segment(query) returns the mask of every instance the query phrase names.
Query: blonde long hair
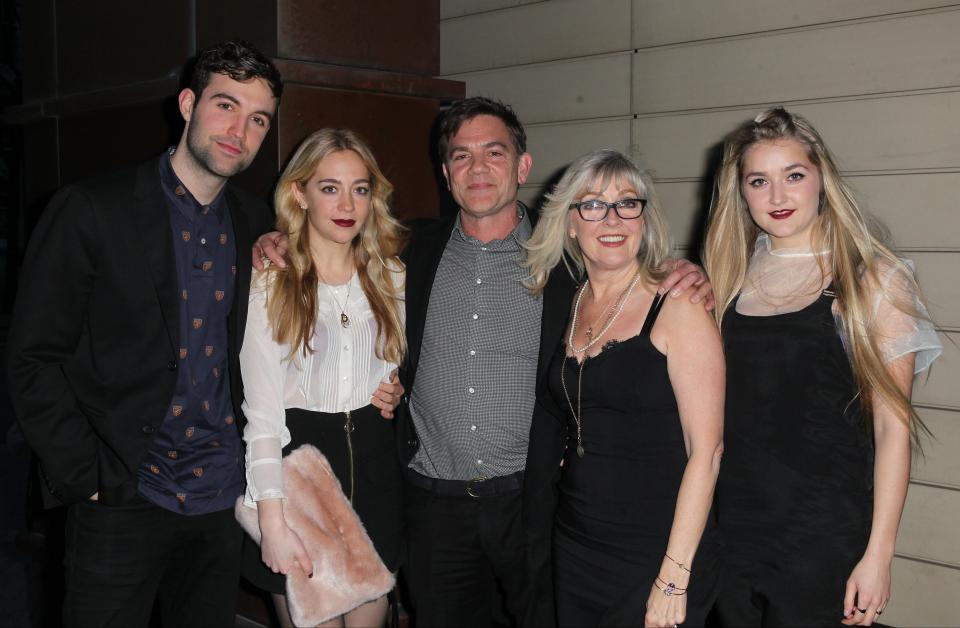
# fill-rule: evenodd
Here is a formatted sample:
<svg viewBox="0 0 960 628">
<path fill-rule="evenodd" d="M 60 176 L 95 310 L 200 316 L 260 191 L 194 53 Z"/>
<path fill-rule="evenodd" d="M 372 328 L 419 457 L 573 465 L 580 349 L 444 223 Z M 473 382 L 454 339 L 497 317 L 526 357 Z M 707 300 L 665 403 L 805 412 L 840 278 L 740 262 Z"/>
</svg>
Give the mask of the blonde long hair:
<svg viewBox="0 0 960 628">
<path fill-rule="evenodd" d="M 722 329 L 725 314 L 742 288 L 759 229 L 751 219 L 747 204 L 741 193 L 745 153 L 757 142 L 794 139 L 804 147 L 811 162 L 819 168 L 821 179 L 821 208 L 814 225 L 811 245 L 814 251 L 829 251 L 829 255 L 818 255 L 817 260 L 824 277 L 830 273 L 837 301 L 838 321 L 857 386 L 865 417 L 870 419 L 875 395 L 889 402 L 910 425 L 913 439 L 917 442 L 918 431 L 926 429 L 904 394 L 885 368 L 883 353 L 868 326 L 877 295 L 873 289 L 886 290 L 877 271 L 884 266 L 902 276 L 916 294 L 921 294 L 911 270 L 884 242 L 879 226 L 863 214 L 849 188 L 842 179 L 835 161 L 818 133 L 806 118 L 775 107 L 762 113 L 753 120 L 740 126 L 725 139 L 722 162 L 716 180 L 703 258 L 716 298 L 715 318 Z M 905 303 L 900 294 L 881 295 L 888 299 L 899 309 L 915 317 L 924 318 L 911 303 Z"/>
<path fill-rule="evenodd" d="M 277 229 L 289 237 L 285 269 L 275 265 L 267 267 L 267 313 L 275 341 L 292 347 L 288 358 L 310 351 L 309 341 L 313 334 L 317 315 L 317 288 L 319 276 L 311 255 L 307 222 L 309 213 L 301 208 L 294 194 L 297 187 L 301 190 L 314 174 L 320 161 L 332 153 L 349 150 L 357 154 L 369 171 L 371 196 L 369 213 L 361 230 L 352 243 L 353 258 L 360 282 L 377 324 L 377 355 L 382 359 L 395 363 L 401 362 L 407 348 L 400 310 L 404 287 L 396 288 L 393 275 L 403 269 L 397 257 L 404 243 L 404 229 L 390 213 L 389 202 L 393 187 L 383 174 L 367 144 L 351 130 L 326 128 L 314 132 L 301 143 L 281 175 L 274 195 Z"/>
<path fill-rule="evenodd" d="M 562 261 L 577 282 L 584 274 L 583 254 L 575 238 L 567 237 L 570 216 L 570 205 L 588 192 L 600 192 L 612 181 L 621 181 L 629 185 L 647 201 L 642 217 L 644 222 L 641 243 L 637 256 L 639 270 L 643 281 L 659 283 L 665 276 L 664 264 L 669 257 L 672 248 L 669 234 L 649 175 L 622 153 L 607 148 L 588 153 L 578 158 L 569 166 L 551 192 L 547 194 L 535 231 L 524 245 L 526 255 L 523 264 L 531 273 L 523 284 L 535 294 L 542 292 L 551 271 Z"/>
</svg>

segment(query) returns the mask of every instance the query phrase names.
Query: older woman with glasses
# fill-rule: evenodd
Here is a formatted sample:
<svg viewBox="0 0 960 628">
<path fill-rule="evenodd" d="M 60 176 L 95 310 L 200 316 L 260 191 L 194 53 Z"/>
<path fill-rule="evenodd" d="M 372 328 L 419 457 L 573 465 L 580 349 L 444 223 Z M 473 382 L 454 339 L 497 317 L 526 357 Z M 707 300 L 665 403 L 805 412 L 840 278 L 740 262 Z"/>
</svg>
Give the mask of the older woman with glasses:
<svg viewBox="0 0 960 628">
<path fill-rule="evenodd" d="M 603 150 L 586 154 L 571 165 L 547 199 L 534 235 L 527 244 L 528 288 L 541 292 L 552 269 L 562 262 L 579 282 L 564 342 L 559 346 L 540 394 L 537 434 L 560 433 L 554 464 L 562 464 L 554 532 L 555 589 L 559 625 L 702 625 L 716 595 L 718 579 L 718 546 L 710 512 L 722 449 L 724 364 L 718 331 L 705 308 L 682 299 L 665 299 L 656 291 L 669 259 L 670 241 L 650 180 L 629 158 L 615 151 Z"/>
</svg>

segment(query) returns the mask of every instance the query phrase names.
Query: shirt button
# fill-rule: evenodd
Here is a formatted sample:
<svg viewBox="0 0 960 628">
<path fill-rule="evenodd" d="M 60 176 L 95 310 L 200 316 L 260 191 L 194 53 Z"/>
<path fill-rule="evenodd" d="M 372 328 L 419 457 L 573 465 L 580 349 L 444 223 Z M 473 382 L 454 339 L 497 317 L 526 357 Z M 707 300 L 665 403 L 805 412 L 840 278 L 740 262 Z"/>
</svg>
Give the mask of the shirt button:
<svg viewBox="0 0 960 628">
<path fill-rule="evenodd" d="M 474 356 L 476 355 L 476 351 L 474 350 L 470 350 L 469 353 L 470 356 Z"/>
<path fill-rule="evenodd" d="M 175 371 L 177 368 L 177 364 L 175 361 L 171 360 L 167 365 L 167 370 L 171 371 Z"/>
<path fill-rule="evenodd" d="M 205 245 L 206 243 L 206 238 L 201 238 L 200 241 L 202 245 Z"/>
<path fill-rule="evenodd" d="M 152 425 L 147 424 L 142 427 L 142 432 L 147 435 L 152 434 L 154 433 L 155 429 Z"/>
<path fill-rule="evenodd" d="M 345 351 L 349 351 L 349 346 L 346 345 L 343 347 Z"/>
<path fill-rule="evenodd" d="M 485 247 L 481 247 L 481 251 L 487 251 L 488 249 L 488 247 L 483 246 Z"/>
<path fill-rule="evenodd" d="M 480 284 L 482 283 L 482 279 L 478 277 L 476 280 L 476 284 Z"/>
<path fill-rule="evenodd" d="M 475 432 L 477 430 L 477 426 L 475 425 L 471 425 L 470 430 Z"/>
<path fill-rule="evenodd" d="M 470 394 L 474 394 L 475 393 L 475 389 L 474 387 L 470 387 L 469 386 L 468 391 Z"/>
<path fill-rule="evenodd" d="M 476 313 L 475 312 L 472 316 L 473 321 L 474 320 L 477 320 L 479 317 L 480 316 Z"/>
<path fill-rule="evenodd" d="M 341 378 L 345 381 L 348 380 L 348 376 L 343 376 L 343 378 Z"/>
<path fill-rule="evenodd" d="M 478 459 L 477 462 L 478 465 L 483 464 L 483 463 L 482 459 Z"/>
</svg>

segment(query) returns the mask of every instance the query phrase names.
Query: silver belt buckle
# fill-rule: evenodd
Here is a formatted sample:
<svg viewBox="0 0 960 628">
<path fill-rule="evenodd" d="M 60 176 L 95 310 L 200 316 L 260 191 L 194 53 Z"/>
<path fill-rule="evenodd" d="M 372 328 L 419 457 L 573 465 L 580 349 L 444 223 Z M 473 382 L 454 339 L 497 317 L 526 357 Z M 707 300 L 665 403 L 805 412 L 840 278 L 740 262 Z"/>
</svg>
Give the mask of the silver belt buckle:
<svg viewBox="0 0 960 628">
<path fill-rule="evenodd" d="M 479 476 L 467 481 L 467 486 L 466 491 L 468 495 L 474 498 L 480 498 L 481 496 L 473 492 L 473 484 L 478 484 L 484 482 L 490 478 L 483 476 Z"/>
</svg>

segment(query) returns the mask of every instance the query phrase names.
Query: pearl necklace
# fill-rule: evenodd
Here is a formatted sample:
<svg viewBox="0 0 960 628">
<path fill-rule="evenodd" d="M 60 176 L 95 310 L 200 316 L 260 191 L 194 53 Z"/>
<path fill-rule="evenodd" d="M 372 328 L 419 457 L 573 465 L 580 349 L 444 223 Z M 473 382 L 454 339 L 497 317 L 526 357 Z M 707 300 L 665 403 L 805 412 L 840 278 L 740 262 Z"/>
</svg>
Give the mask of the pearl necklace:
<svg viewBox="0 0 960 628">
<path fill-rule="evenodd" d="M 575 353 L 582 353 L 595 344 L 605 335 L 622 312 L 633 290 L 640 279 L 639 272 L 626 290 L 618 298 L 618 306 L 614 309 L 612 308 L 604 325 L 596 337 L 591 338 L 590 327 L 587 333 L 588 340 L 587 344 L 580 348 L 574 346 L 573 341 L 582 297 L 590 280 L 585 281 L 574 303 L 574 308 L 567 346 Z M 582 375 L 587 355 L 579 363 L 577 386 L 577 406 L 575 410 L 565 382 L 566 356 L 561 367 L 561 384 L 577 428 L 577 444 L 576 451 L 579 457 L 583 457 L 585 452 L 582 442 L 582 412 L 581 405 Z"/>
<path fill-rule="evenodd" d="M 573 342 L 579 313 L 580 304 L 584 293 L 589 283 L 589 278 L 585 281 L 575 301 L 570 331 L 568 335 L 568 345 L 574 353 L 582 353 L 595 344 L 601 339 L 614 323 L 621 313 L 629 297 L 636 285 L 639 281 L 640 277 L 639 272 L 628 287 L 618 298 L 618 306 L 616 310 L 612 310 L 606 321 L 604 326 L 596 336 L 591 338 L 592 325 L 588 330 L 588 340 L 587 344 L 579 348 L 575 347 Z"/>
</svg>

